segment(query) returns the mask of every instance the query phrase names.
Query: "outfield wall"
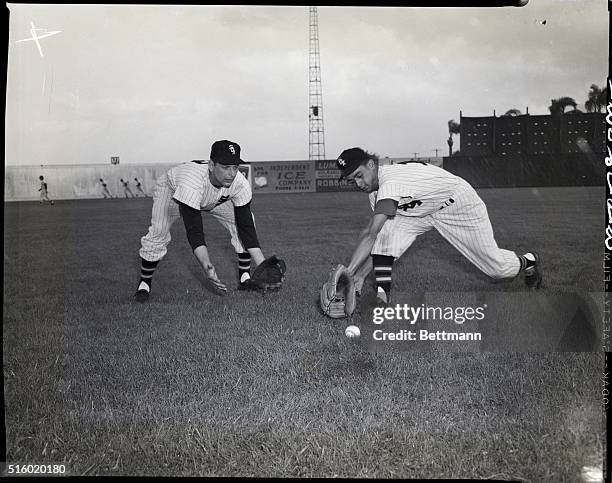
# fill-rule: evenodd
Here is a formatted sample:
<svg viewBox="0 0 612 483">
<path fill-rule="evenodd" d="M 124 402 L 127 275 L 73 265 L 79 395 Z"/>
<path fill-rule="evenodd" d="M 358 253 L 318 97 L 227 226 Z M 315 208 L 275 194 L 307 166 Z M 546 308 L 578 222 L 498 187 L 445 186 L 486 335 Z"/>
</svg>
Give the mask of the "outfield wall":
<svg viewBox="0 0 612 483">
<path fill-rule="evenodd" d="M 140 165 L 125 165 L 97 164 L 93 165 L 55 165 L 33 166 L 5 166 L 5 186 L 4 191 L 5 201 L 39 200 L 40 176 L 43 175 L 48 185 L 48 194 L 51 199 L 75 199 L 102 198 L 102 186 L 98 179 L 102 178 L 113 196 L 124 197 L 124 190 L 120 178 L 129 181 L 132 192 L 136 194 L 136 184 L 133 178 L 138 178 L 142 185 L 143 189 L 148 195 L 152 194 L 156 178 L 168 170 L 172 165 L 162 164 Z"/>
<path fill-rule="evenodd" d="M 157 178 L 178 163 L 171 164 L 123 165 L 98 164 L 94 165 L 56 165 L 34 166 L 5 166 L 5 186 L 4 191 L 5 201 L 17 201 L 38 200 L 40 184 L 39 176 L 43 175 L 48 185 L 48 193 L 50 198 L 54 200 L 103 198 L 103 187 L 99 180 L 103 179 L 112 196 L 119 197 L 125 197 L 125 191 L 121 179 L 128 181 L 130 189 L 135 196 L 143 196 L 136 188 L 136 177 L 141 183 L 141 187 L 147 196 L 152 196 Z M 248 177 L 251 169 L 247 166 L 240 166 L 241 171 Z"/>
<path fill-rule="evenodd" d="M 48 185 L 49 197 L 54 200 L 103 198 L 101 177 L 113 196 L 124 197 L 125 193 L 120 178 L 129 181 L 132 192 L 137 195 L 134 178 L 138 178 L 146 194 L 151 197 L 156 179 L 177 163 L 172 164 L 78 165 L 5 166 L 5 201 L 39 200 L 39 176 L 43 175 Z M 595 185 L 604 184 L 604 165 L 600 157 L 578 154 L 531 156 L 525 155 L 501 156 L 456 156 L 444 158 L 443 167 L 464 178 L 476 187 L 549 186 Z M 357 187 L 344 181 L 338 182 L 340 173 L 334 160 L 299 160 L 287 161 L 253 162 L 240 168 L 251 182 L 254 194 L 355 191 Z M 383 158 L 380 162 L 384 164 L 405 161 L 411 158 Z"/>
<path fill-rule="evenodd" d="M 524 155 L 516 154 L 511 156 L 453 156 L 444 158 L 444 168 L 449 171 L 463 178 L 475 187 L 520 187 L 543 186 L 586 186 L 603 185 L 605 181 L 605 167 L 602 156 L 579 154 L 535 155 Z"/>
<path fill-rule="evenodd" d="M 151 197 L 157 178 L 178 163 L 171 164 L 125 165 L 55 165 L 33 166 L 5 166 L 5 201 L 16 201 L 39 200 L 39 176 L 43 175 L 48 185 L 49 197 L 54 200 L 103 198 L 103 187 L 99 180 L 102 178 L 113 196 L 124 197 L 125 193 L 120 178 L 129 181 L 132 192 L 137 195 L 134 178 L 138 178 L 146 194 Z M 254 193 L 285 193 L 328 191 L 351 191 L 357 189 L 345 182 L 339 182 L 340 171 L 335 167 L 335 160 L 318 161 L 310 160 L 254 162 L 240 167 L 251 183 Z"/>
</svg>

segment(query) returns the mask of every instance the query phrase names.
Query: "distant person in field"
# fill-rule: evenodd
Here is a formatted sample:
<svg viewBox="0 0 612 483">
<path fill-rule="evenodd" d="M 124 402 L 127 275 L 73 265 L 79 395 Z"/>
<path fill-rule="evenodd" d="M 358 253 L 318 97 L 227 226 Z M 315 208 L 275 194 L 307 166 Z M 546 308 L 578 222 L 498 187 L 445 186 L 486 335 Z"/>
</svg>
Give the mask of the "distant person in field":
<svg viewBox="0 0 612 483">
<path fill-rule="evenodd" d="M 120 179 L 121 183 L 123 184 L 125 197 L 127 198 L 132 197 L 132 198 L 135 197 L 129 186 L 129 181 L 125 181 L 122 179 Z"/>
<path fill-rule="evenodd" d="M 39 203 L 41 204 L 46 201 L 47 202 L 48 202 L 52 205 L 54 205 L 54 201 L 51 200 L 48 196 L 48 186 L 45 180 L 43 175 L 39 176 L 40 183 L 40 187 L 38 191 L 40 192 L 40 199 Z"/>
<path fill-rule="evenodd" d="M 99 181 L 102 187 L 102 193 L 104 198 L 113 198 L 113 197 L 108 188 L 107 185 L 101 177 L 99 180 Z"/>
<path fill-rule="evenodd" d="M 134 178 L 134 180 L 136 183 L 136 188 L 141 194 L 142 192 L 143 197 L 145 197 L 147 196 L 142 187 L 142 185 L 138 178 Z"/>
<path fill-rule="evenodd" d="M 167 253 L 167 247 L 171 240 L 171 226 L 177 219 L 182 218 L 185 226 L 188 241 L 203 270 L 207 285 L 217 295 L 226 295 L 227 287 L 219 278 L 210 259 L 203 229 L 202 212 L 211 214 L 230 234 L 231 242 L 238 259 L 239 290 L 249 289 L 251 285 L 250 276 L 251 260 L 258 266 L 265 259 L 259 243 L 251 209 L 252 192 L 250 184 L 238 168 L 242 161 L 240 157 L 240 146 L 233 141 L 223 140 L 214 142 L 211 148 L 210 161 L 196 160 L 180 164 L 158 178 L 154 192 L 151 222 L 148 232 L 141 240 L 141 273 L 135 299 L 140 302 L 146 302 L 149 298 L 153 275 L 159 263 Z"/>
<path fill-rule="evenodd" d="M 358 289 L 367 275 L 374 268 L 378 303 L 390 303 L 393 265 L 413 243 L 418 236 L 434 228 L 451 244 L 486 275 L 495 279 L 514 278 L 523 272 L 527 287 L 537 289 L 541 286 L 542 278 L 539 254 L 527 251 L 523 256 L 497 246 L 485 204 L 466 181 L 441 168 L 419 161 L 402 162 L 383 166 L 376 155 L 357 147 L 342 151 L 336 162 L 342 178 L 354 183 L 362 191 L 368 193 L 373 214 L 366 227 L 361 233 L 347 268 L 354 277 Z"/>
</svg>

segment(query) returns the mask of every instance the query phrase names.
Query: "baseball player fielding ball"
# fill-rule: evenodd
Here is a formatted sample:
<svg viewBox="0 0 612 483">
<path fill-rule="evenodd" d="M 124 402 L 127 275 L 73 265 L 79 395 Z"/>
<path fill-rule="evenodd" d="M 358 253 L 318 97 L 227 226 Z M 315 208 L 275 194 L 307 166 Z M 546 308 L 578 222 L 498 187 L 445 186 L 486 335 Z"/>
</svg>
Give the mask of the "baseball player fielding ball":
<svg viewBox="0 0 612 483">
<path fill-rule="evenodd" d="M 461 178 L 441 168 L 419 161 L 412 161 L 388 165 L 381 165 L 377 156 L 358 147 L 343 150 L 336 162 L 342 178 L 355 183 L 360 190 L 368 194 L 373 214 L 358 239 L 357 245 L 343 275 L 361 283 L 373 268 L 376 280 L 377 304 L 390 304 L 391 294 L 393 265 L 409 248 L 418 236 L 432 229 L 437 231 L 473 264 L 488 276 L 495 279 L 512 279 L 523 273 L 527 289 L 540 289 L 542 282 L 541 259 L 537 252 L 532 251 L 519 255 L 512 251 L 498 247 L 485 205 L 471 185 Z M 322 301 L 333 305 L 336 300 L 346 299 L 346 291 L 335 290 L 336 285 L 328 283 L 324 288 L 328 293 L 320 296 Z M 330 311 L 327 315 L 331 316 L 337 312 Z"/>
<path fill-rule="evenodd" d="M 141 238 L 141 272 L 135 299 L 140 302 L 146 302 L 151 295 L 153 275 L 159 263 L 165 257 L 171 238 L 171 227 L 176 220 L 183 218 L 188 241 L 198 262 L 201 266 L 206 286 L 216 295 L 226 295 L 228 290 L 226 284 L 221 281 L 211 260 L 203 231 L 202 213 L 207 213 L 218 221 L 230 234 L 232 247 L 237 255 L 239 290 L 259 290 L 278 289 L 282 284 L 286 267 L 284 262 L 275 257 L 266 258 L 261 250 L 251 209 L 252 194 L 250 184 L 238 168 L 243 161 L 240 156 L 241 149 L 238 143 L 227 140 L 213 142 L 209 161 L 195 160 L 181 164 L 171 169 L 159 178 L 154 191 L 151 224 L 146 235 Z M 250 270 L 252 261 L 256 265 L 253 281 Z"/>
</svg>

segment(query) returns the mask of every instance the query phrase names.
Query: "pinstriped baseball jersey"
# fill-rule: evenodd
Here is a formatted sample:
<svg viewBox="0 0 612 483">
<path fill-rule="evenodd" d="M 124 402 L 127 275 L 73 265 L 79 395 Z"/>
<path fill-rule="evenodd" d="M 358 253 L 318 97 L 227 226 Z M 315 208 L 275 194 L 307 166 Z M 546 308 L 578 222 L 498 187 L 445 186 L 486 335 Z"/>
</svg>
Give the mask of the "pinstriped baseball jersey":
<svg viewBox="0 0 612 483">
<path fill-rule="evenodd" d="M 209 211 L 225 201 L 231 201 L 234 206 L 242 206 L 251 201 L 252 194 L 250 185 L 242 173 L 238 172 L 234 180 L 230 186 L 217 188 L 210 182 L 208 163 L 204 162 L 186 162 L 169 170 L 167 174 L 168 185 L 172 191 L 174 199 L 195 209 Z"/>
<path fill-rule="evenodd" d="M 439 209 L 430 215 L 420 216 L 396 216 L 387 220 L 378 235 L 372 250 L 371 254 L 388 255 L 398 258 L 409 248 L 418 236 L 434 228 L 450 243 L 479 269 L 489 276 L 495 278 L 504 278 L 516 276 L 520 268 L 520 263 L 516 253 L 499 247 L 496 242 L 485 204 L 470 185 L 464 179 L 458 178 L 459 184 L 453 195 L 454 202 Z"/>
<path fill-rule="evenodd" d="M 460 182 L 460 178 L 445 170 L 432 165 L 419 163 L 409 163 L 380 166 L 378 170 L 378 191 L 370 193 L 369 198 L 372 209 L 378 201 L 384 199 L 392 199 L 398 202 L 398 208 L 396 214 L 401 216 L 422 217 L 438 211 L 452 196 Z"/>
<path fill-rule="evenodd" d="M 171 239 L 171 227 L 180 216 L 177 200 L 195 209 L 209 212 L 215 218 L 228 230 L 231 236 L 231 243 L 237 253 L 243 253 L 245 249 L 239 237 L 235 221 L 234 210 L 231 205 L 242 206 L 251 201 L 252 195 L 250 185 L 242 173 L 238 172 L 230 186 L 218 188 L 211 184 L 209 176 L 208 162 L 187 162 L 173 168 L 158 178 L 153 196 L 153 204 L 150 229 L 141 239 L 140 257 L 149 261 L 159 261 L 167 254 L 167 247 Z"/>
</svg>

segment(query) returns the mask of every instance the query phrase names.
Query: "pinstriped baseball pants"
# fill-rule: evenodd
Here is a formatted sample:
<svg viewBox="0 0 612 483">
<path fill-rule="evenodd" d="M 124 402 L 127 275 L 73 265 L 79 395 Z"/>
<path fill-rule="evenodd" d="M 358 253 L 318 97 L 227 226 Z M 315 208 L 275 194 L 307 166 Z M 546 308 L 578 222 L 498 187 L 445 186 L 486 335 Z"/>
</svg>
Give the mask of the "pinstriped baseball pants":
<svg viewBox="0 0 612 483">
<path fill-rule="evenodd" d="M 159 261 L 167 254 L 167 247 L 171 240 L 170 230 L 174 222 L 180 218 L 179 206 L 172 198 L 173 193 L 168 185 L 165 173 L 158 180 L 153 195 L 153 203 L 151 224 L 146 235 L 141 238 L 141 248 L 139 253 L 142 258 L 149 261 Z M 226 202 L 208 212 L 230 233 L 232 246 L 237 253 L 246 252 L 239 238 L 234 216 L 233 204 Z"/>
<path fill-rule="evenodd" d="M 438 211 L 424 217 L 408 217 L 397 215 L 386 222 L 379 233 L 372 250 L 371 254 L 392 256 L 398 258 L 410 247 L 418 235 L 434 228 L 450 243 L 471 262 L 488 276 L 498 279 L 517 276 L 520 268 L 520 261 L 514 252 L 499 248 L 495 239 L 485 204 L 470 185 L 462 180 L 453 197 L 454 203 Z"/>
</svg>

